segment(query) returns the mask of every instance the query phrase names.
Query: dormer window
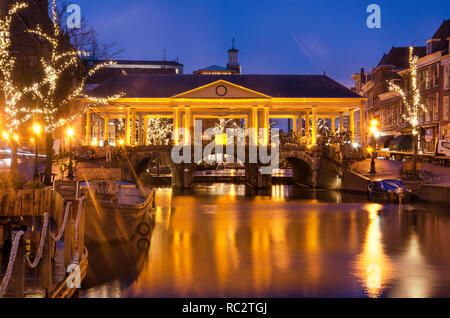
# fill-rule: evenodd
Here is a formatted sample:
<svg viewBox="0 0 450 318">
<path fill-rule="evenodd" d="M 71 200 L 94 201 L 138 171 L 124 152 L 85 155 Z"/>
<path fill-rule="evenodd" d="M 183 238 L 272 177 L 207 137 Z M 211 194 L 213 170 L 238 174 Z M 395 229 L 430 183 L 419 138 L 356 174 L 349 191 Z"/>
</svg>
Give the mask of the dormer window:
<svg viewBox="0 0 450 318">
<path fill-rule="evenodd" d="M 440 39 L 430 39 L 427 41 L 426 48 L 426 55 L 430 55 L 430 54 L 434 53 L 434 51 L 436 47 L 440 41 Z"/>
</svg>

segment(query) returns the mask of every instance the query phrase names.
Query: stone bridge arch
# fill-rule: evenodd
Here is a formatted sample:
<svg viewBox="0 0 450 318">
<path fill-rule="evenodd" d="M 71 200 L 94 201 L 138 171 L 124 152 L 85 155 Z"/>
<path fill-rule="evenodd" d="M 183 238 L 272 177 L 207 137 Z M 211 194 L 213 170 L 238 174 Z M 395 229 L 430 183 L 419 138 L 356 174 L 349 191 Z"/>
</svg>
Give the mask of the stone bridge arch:
<svg viewBox="0 0 450 318">
<path fill-rule="evenodd" d="M 292 176 L 293 180 L 297 183 L 306 185 L 314 188 L 317 187 L 320 164 L 320 154 L 312 152 L 308 152 L 304 150 L 291 148 L 293 149 L 280 149 L 280 165 L 286 162 L 290 163 L 292 170 Z"/>
<path fill-rule="evenodd" d="M 308 151 L 303 148 L 297 147 L 281 147 L 279 153 L 279 163 L 289 162 L 292 168 L 293 180 L 297 183 L 306 185 L 315 188 L 319 187 L 328 188 L 337 188 L 336 178 L 342 174 L 338 166 L 329 160 L 321 159 L 321 152 Z M 137 180 L 140 174 L 145 171 L 149 163 L 156 159 L 168 165 L 172 174 L 172 186 L 176 188 L 188 188 L 193 185 L 196 164 L 174 164 L 170 157 L 172 146 L 148 146 L 144 147 L 125 148 L 126 155 L 122 159 L 122 164 L 123 176 L 125 180 L 133 182 Z M 259 169 L 262 164 L 253 164 L 245 163 L 246 175 L 246 182 L 256 187 L 269 187 L 271 184 L 270 175 L 266 175 L 260 176 Z"/>
</svg>

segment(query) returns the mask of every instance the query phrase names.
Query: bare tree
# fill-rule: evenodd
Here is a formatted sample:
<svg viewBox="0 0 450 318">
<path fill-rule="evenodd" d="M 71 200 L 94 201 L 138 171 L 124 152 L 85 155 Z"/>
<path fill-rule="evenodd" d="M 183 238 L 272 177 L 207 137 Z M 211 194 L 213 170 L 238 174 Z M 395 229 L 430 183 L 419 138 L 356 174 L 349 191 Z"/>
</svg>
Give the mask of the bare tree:
<svg viewBox="0 0 450 318">
<path fill-rule="evenodd" d="M 51 181 L 51 176 L 53 160 L 53 133 L 56 128 L 62 127 L 70 123 L 76 118 L 83 114 L 86 109 L 100 103 L 106 103 L 119 97 L 119 95 L 106 98 L 93 98 L 85 94 L 85 85 L 88 78 L 105 66 L 115 64 L 111 62 L 98 64 L 86 74 L 81 69 L 81 61 L 80 56 L 85 56 L 89 53 L 74 49 L 70 42 L 70 38 L 68 34 L 64 32 L 60 22 L 56 5 L 56 0 L 52 0 L 52 26 L 50 32 L 44 32 L 39 25 L 34 30 L 28 30 L 29 33 L 34 34 L 48 43 L 50 48 L 48 56 L 41 57 L 40 70 L 42 76 L 38 82 L 33 87 L 32 93 L 37 104 L 37 107 L 26 110 L 32 114 L 41 117 L 46 135 L 46 159 L 45 182 L 48 185 Z M 68 105 L 81 96 L 93 103 L 74 113 L 68 116 L 67 111 Z"/>
<path fill-rule="evenodd" d="M 90 57 L 97 58 L 101 60 L 110 60 L 120 58 L 126 50 L 117 48 L 117 42 L 110 42 L 102 43 L 99 39 L 100 36 L 98 32 L 93 26 L 88 23 L 87 19 L 83 16 L 80 23 L 80 28 L 71 28 L 66 25 L 64 17 L 65 17 L 67 8 L 71 3 L 65 2 L 57 9 L 58 20 L 61 21 L 61 29 L 70 39 L 72 46 L 79 51 L 88 52 Z"/>
</svg>

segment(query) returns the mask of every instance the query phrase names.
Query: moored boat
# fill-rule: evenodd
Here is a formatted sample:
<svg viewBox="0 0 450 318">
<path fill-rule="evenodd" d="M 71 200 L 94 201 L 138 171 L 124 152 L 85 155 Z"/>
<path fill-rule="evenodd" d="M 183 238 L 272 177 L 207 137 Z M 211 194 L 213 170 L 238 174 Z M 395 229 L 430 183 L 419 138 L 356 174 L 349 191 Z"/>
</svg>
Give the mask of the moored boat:
<svg viewBox="0 0 450 318">
<path fill-rule="evenodd" d="M 379 200 L 383 201 L 392 202 L 405 203 L 410 201 L 411 197 L 411 190 L 407 189 L 402 180 L 392 179 L 387 179 L 383 180 L 373 180 L 369 182 L 368 188 L 369 200 Z"/>
<path fill-rule="evenodd" d="M 86 215 L 85 234 L 86 240 L 101 243 L 124 239 L 130 237 L 134 232 L 139 222 L 153 204 L 155 194 L 154 189 L 145 194 L 138 188 L 130 186 L 120 188 L 117 194 L 100 194 L 93 192 L 88 189 L 83 190 L 88 192 L 86 203 Z"/>
</svg>

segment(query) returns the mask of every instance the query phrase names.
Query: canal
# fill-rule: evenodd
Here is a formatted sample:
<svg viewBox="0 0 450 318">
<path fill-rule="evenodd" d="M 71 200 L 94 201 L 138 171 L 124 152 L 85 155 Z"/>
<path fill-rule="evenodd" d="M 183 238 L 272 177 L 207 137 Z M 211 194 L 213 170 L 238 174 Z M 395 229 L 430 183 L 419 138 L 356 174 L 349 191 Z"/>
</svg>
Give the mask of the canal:
<svg viewBox="0 0 450 318">
<path fill-rule="evenodd" d="M 450 214 L 448 206 L 426 204 L 402 205 L 384 205 L 367 202 L 365 196 L 326 191 L 317 191 L 285 186 L 274 186 L 271 194 L 247 196 L 245 186 L 226 184 L 199 185 L 190 193 L 174 194 L 171 189 L 159 189 L 156 198 L 157 207 L 141 223 L 132 237 L 125 241 L 113 242 L 107 245 L 89 245 L 89 273 L 79 297 L 450 297 Z"/>
</svg>

